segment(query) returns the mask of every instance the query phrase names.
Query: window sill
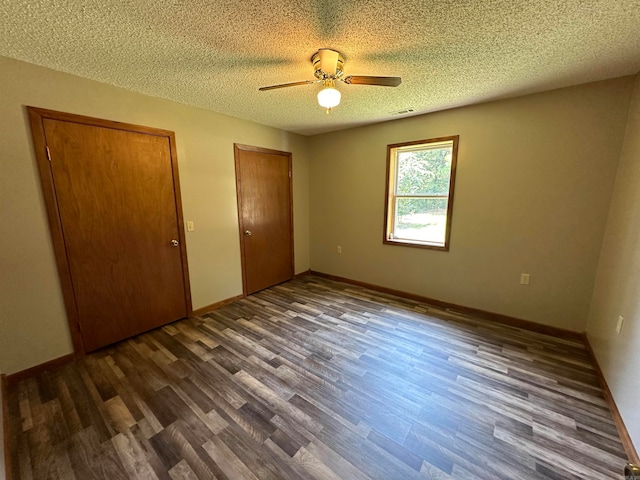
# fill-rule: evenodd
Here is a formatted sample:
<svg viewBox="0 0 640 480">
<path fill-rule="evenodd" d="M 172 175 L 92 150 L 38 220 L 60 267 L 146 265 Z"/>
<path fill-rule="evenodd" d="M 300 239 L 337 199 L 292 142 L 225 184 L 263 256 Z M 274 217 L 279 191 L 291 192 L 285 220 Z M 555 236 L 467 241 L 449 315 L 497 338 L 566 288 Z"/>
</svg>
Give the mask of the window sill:
<svg viewBox="0 0 640 480">
<path fill-rule="evenodd" d="M 447 245 L 429 243 L 416 241 L 396 239 L 392 239 L 384 238 L 383 243 L 387 245 L 403 246 L 416 248 L 420 248 L 434 250 L 445 251 L 449 251 L 449 246 Z"/>
</svg>

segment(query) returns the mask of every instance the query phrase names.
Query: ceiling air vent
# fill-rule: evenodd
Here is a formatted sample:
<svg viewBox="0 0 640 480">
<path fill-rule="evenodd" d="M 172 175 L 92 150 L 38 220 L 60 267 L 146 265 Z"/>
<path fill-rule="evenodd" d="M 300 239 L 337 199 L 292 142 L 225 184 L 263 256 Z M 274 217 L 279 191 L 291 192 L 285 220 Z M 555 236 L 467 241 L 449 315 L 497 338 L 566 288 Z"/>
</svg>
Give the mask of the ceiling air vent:
<svg viewBox="0 0 640 480">
<path fill-rule="evenodd" d="M 409 107 L 400 111 L 392 112 L 391 113 L 392 116 L 397 116 L 404 115 L 415 112 L 417 110 L 413 107 Z"/>
</svg>

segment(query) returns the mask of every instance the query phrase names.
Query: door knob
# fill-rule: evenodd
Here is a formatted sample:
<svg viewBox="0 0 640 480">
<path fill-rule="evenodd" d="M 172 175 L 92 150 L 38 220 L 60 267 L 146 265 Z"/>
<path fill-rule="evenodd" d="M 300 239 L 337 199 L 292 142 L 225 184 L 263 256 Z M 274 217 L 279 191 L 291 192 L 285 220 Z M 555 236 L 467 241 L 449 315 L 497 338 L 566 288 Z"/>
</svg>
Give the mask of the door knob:
<svg viewBox="0 0 640 480">
<path fill-rule="evenodd" d="M 627 463 L 624 470 L 625 478 L 627 480 L 633 480 L 640 479 L 640 466 L 635 465 L 630 463 Z"/>
<path fill-rule="evenodd" d="M 171 247 L 178 247 L 179 243 L 180 242 L 176 239 L 172 239 L 170 243 Z"/>
<path fill-rule="evenodd" d="M 243 233 L 247 236 L 251 236 L 252 234 L 253 233 L 249 230 L 247 230 Z"/>
</svg>

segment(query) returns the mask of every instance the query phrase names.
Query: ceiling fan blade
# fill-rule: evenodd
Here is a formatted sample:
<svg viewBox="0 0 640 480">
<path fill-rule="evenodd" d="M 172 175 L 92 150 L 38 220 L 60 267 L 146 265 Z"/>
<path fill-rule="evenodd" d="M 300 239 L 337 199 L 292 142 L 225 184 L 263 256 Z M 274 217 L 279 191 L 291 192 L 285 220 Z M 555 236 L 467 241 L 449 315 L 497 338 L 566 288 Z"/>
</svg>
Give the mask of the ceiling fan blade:
<svg viewBox="0 0 640 480">
<path fill-rule="evenodd" d="M 311 84 L 316 83 L 316 81 L 306 80 L 305 81 L 295 82 L 275 85 L 263 87 L 259 88 L 259 91 L 265 91 L 282 88 L 294 86 Z"/>
<path fill-rule="evenodd" d="M 335 75 L 338 63 L 339 56 L 339 52 L 329 49 L 320 49 L 318 52 L 320 63 L 320 69 L 325 73 L 331 75 Z"/>
<path fill-rule="evenodd" d="M 345 83 L 356 85 L 368 85 L 381 86 L 396 87 L 401 84 L 401 77 L 393 77 L 371 76 L 350 75 L 341 80 Z"/>
</svg>

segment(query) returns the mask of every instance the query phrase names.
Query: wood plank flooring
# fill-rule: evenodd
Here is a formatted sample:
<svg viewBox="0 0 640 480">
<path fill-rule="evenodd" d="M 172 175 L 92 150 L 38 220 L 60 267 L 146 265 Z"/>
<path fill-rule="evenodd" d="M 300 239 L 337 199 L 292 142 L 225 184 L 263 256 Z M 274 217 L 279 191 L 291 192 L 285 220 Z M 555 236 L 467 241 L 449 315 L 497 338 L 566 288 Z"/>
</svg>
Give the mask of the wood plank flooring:
<svg viewBox="0 0 640 480">
<path fill-rule="evenodd" d="M 583 344 L 509 327 L 309 275 L 272 288 L 202 316 L 175 323 L 92 354 L 80 361 L 17 383 L 9 392 L 13 475 L 15 479 L 195 479 L 260 480 L 523 479 L 620 479 L 626 457 Z"/>
</svg>

